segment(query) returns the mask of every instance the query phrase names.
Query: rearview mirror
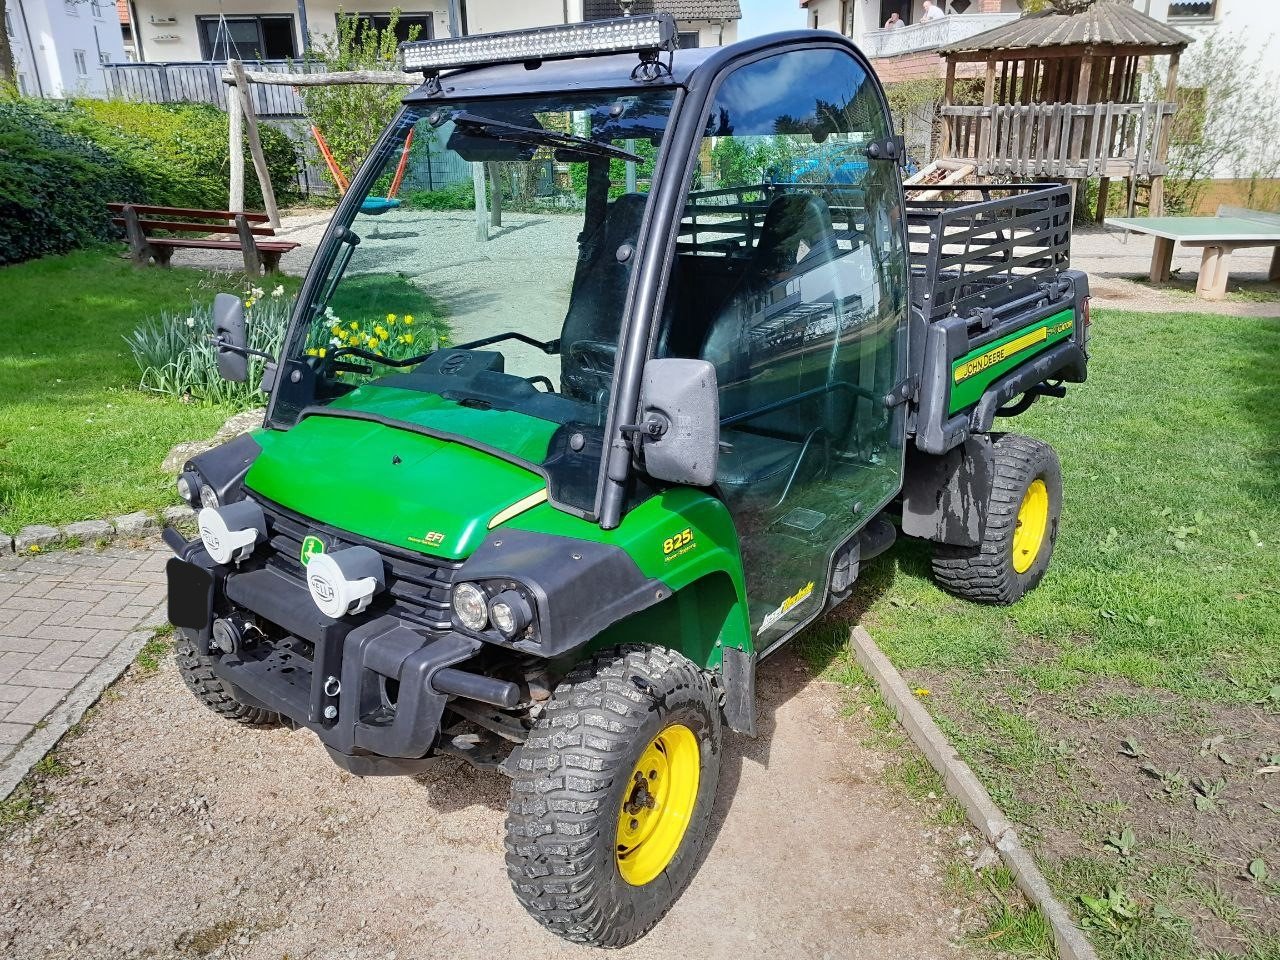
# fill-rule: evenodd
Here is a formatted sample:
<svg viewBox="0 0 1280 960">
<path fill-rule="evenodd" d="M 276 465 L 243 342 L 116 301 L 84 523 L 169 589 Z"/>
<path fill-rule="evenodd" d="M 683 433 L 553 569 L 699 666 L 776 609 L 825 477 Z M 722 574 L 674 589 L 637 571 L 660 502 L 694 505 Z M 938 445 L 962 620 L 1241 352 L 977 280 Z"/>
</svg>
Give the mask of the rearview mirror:
<svg viewBox="0 0 1280 960">
<path fill-rule="evenodd" d="M 641 427 L 637 429 L 643 438 L 643 455 L 646 470 L 652 477 L 669 482 L 697 486 L 709 486 L 715 481 L 719 451 L 719 417 L 717 380 L 714 366 L 707 361 L 677 358 L 649 359 L 644 369 L 641 388 Z"/>
<path fill-rule="evenodd" d="M 217 366 L 219 374 L 224 380 L 235 382 L 245 382 L 248 378 L 247 336 L 243 304 L 239 297 L 225 293 L 215 295 L 212 312 Z"/>
</svg>

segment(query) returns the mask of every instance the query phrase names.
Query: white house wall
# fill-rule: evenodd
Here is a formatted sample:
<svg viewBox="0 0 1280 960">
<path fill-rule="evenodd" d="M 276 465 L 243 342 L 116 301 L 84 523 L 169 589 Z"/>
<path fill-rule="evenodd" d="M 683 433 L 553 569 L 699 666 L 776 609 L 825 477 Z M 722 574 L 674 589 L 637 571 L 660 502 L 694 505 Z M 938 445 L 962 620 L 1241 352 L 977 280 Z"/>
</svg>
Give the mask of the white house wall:
<svg viewBox="0 0 1280 960">
<path fill-rule="evenodd" d="M 105 96 L 106 84 L 102 62 L 125 62 L 123 40 L 113 2 L 103 0 L 96 6 L 86 1 L 67 6 L 62 0 L 9 0 L 8 7 L 13 27 L 11 42 L 18 71 L 28 93 L 48 97 Z"/>
</svg>

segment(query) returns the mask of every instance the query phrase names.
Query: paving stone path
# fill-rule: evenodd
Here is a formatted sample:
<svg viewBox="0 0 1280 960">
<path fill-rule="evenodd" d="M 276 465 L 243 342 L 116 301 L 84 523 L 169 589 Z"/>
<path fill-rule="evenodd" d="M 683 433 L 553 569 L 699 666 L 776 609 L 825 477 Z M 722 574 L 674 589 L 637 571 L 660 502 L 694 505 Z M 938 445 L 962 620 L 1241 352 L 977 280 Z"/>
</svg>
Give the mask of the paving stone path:
<svg viewBox="0 0 1280 960">
<path fill-rule="evenodd" d="M 155 629 L 165 622 L 163 569 L 170 552 L 156 540 L 133 545 L 115 544 L 99 551 L 91 548 L 24 555 L 0 555 L 0 799 L 6 796 L 27 772 L 128 665 Z"/>
</svg>

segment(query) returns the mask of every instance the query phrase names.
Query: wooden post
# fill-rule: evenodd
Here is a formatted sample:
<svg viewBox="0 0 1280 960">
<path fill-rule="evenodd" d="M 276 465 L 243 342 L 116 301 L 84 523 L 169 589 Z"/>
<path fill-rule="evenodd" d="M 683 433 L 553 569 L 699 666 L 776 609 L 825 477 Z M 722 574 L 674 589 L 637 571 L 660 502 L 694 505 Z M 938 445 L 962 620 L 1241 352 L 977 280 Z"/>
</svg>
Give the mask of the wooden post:
<svg viewBox="0 0 1280 960">
<path fill-rule="evenodd" d="M 244 211 L 244 165 L 243 116 L 239 96 L 234 94 L 227 98 L 229 125 L 229 153 L 230 175 L 228 211 Z"/>
<path fill-rule="evenodd" d="M 502 203 L 501 180 L 498 166 L 496 161 L 490 161 L 485 164 L 487 171 L 489 187 L 489 225 L 496 228 L 502 226 Z"/>
<path fill-rule="evenodd" d="M 256 113 L 251 99 L 243 65 L 239 60 L 232 60 L 227 65 L 234 79 L 236 92 L 241 103 L 251 155 L 261 188 L 265 209 L 272 227 L 280 227 L 280 217 L 258 129 Z"/>
<path fill-rule="evenodd" d="M 1095 219 L 1098 224 L 1102 224 L 1105 218 L 1107 207 L 1110 179 L 1104 176 L 1100 178 L 1097 206 Z"/>
<path fill-rule="evenodd" d="M 243 213 L 238 212 L 234 219 L 242 248 L 245 271 L 248 275 L 256 278 L 262 274 L 262 263 L 253 233 L 249 223 Z"/>
<path fill-rule="evenodd" d="M 944 89 L 942 127 L 942 138 L 940 158 L 948 158 L 954 154 L 951 148 L 952 136 L 952 119 L 946 109 L 954 104 L 954 89 L 956 70 L 956 61 L 949 57 L 946 61 L 946 71 Z"/>
<path fill-rule="evenodd" d="M 1171 269 L 1171 262 L 1175 244 L 1172 239 L 1156 236 L 1154 240 L 1153 252 L 1150 271 L 1150 282 L 1155 283 L 1164 283 L 1168 281 Z"/>
<path fill-rule="evenodd" d="M 475 200 L 476 234 L 478 240 L 486 242 L 489 238 L 489 227 L 485 196 L 486 190 L 486 177 L 483 163 L 478 161 L 472 161 L 473 185 Z"/>
<path fill-rule="evenodd" d="M 1153 162 L 1163 168 L 1167 161 L 1168 150 L 1175 114 L 1165 116 L 1159 109 L 1156 115 L 1159 126 L 1159 134 L 1156 142 Z M 1163 216 L 1163 175 L 1152 175 L 1148 207 L 1148 216 Z M 1175 51 L 1170 56 L 1165 88 L 1165 102 L 1176 103 L 1177 77 L 1180 55 L 1180 51 Z"/>
<path fill-rule="evenodd" d="M 1083 155 L 1085 130 L 1086 126 L 1085 119 L 1081 112 L 1073 112 L 1070 125 L 1071 135 L 1071 144 L 1069 160 L 1078 161 L 1086 159 Z M 1074 102 L 1078 105 L 1088 104 L 1091 85 L 1091 73 L 1093 65 L 1093 57 L 1088 54 L 1081 59 L 1081 67 Z"/>
<path fill-rule="evenodd" d="M 146 265 L 150 258 L 150 249 L 144 231 L 141 227 L 137 213 L 132 204 L 124 204 L 122 215 L 125 223 L 126 235 L 130 248 L 133 261 L 139 265 Z"/>
<path fill-rule="evenodd" d="M 995 90 L 996 68 L 994 59 L 987 59 L 986 66 L 983 100 L 984 114 L 980 119 L 978 153 L 978 173 L 983 173 L 991 152 L 991 147 L 993 135 L 993 107 Z"/>
</svg>

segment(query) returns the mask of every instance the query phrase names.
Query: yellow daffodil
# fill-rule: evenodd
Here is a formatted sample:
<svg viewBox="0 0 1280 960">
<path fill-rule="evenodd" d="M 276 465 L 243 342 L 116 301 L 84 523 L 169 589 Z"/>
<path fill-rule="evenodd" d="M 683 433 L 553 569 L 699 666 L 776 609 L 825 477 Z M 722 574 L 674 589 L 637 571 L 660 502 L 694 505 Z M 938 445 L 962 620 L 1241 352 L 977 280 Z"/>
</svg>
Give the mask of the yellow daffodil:
<svg viewBox="0 0 1280 960">
<path fill-rule="evenodd" d="M 336 336 L 342 336 L 343 332 L 342 328 L 336 325 L 331 328 L 332 334 Z"/>
<path fill-rule="evenodd" d="M 370 337 L 367 342 L 367 344 L 370 350 L 375 350 L 380 345 L 380 341 L 375 337 Z"/>
<path fill-rule="evenodd" d="M 414 318 L 411 314 L 407 314 L 403 316 L 403 321 L 405 325 L 410 326 L 414 323 Z"/>
<path fill-rule="evenodd" d="M 357 321 L 351 321 L 347 324 L 352 331 L 355 331 L 359 329 L 359 325 Z"/>
<path fill-rule="evenodd" d="M 399 342 L 408 345 L 414 343 L 414 334 L 411 332 L 407 332 L 399 337 Z"/>
<path fill-rule="evenodd" d="M 382 325 L 380 324 L 375 326 L 374 332 L 380 339 L 388 339 L 390 335 L 388 330 Z"/>
</svg>

